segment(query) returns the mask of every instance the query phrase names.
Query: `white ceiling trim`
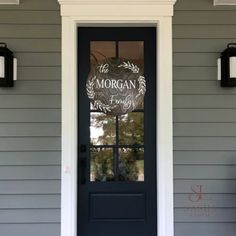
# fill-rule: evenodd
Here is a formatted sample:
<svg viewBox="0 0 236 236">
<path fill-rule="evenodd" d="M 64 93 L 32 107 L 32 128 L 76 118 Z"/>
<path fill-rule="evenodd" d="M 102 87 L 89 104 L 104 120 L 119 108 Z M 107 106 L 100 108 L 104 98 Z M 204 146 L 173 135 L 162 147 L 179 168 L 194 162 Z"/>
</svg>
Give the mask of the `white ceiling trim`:
<svg viewBox="0 0 236 236">
<path fill-rule="evenodd" d="M 147 5 L 174 5 L 176 1 L 176 0 L 137 0 L 58 0 L 58 2 L 62 5 L 94 5 L 92 4 L 101 5 L 107 4 L 111 5 L 124 4 L 128 5 L 132 4 Z"/>
<path fill-rule="evenodd" d="M 0 0 L 0 4 L 12 4 L 19 5 L 19 0 Z"/>
<path fill-rule="evenodd" d="M 236 0 L 214 0 L 214 6 L 221 5 L 236 5 Z"/>
</svg>

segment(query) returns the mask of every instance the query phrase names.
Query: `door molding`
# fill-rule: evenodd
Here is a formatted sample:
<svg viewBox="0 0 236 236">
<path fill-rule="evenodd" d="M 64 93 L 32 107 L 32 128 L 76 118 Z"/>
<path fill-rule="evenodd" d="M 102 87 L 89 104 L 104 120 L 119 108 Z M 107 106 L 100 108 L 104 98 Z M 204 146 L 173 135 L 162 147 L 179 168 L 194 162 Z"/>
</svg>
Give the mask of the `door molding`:
<svg viewBox="0 0 236 236">
<path fill-rule="evenodd" d="M 157 29 L 157 105 L 156 109 L 157 111 L 157 214 L 158 236 L 174 236 L 173 203 L 173 137 L 172 128 L 173 124 L 172 111 L 172 25 L 173 7 L 175 0 L 114 0 L 58 0 L 61 5 L 62 25 L 62 161 L 61 184 L 61 236 L 77 236 L 77 189 L 77 158 L 77 134 L 78 130 L 77 123 L 77 81 L 78 77 L 77 68 L 77 27 L 84 26 L 134 26 L 155 26 Z"/>
</svg>

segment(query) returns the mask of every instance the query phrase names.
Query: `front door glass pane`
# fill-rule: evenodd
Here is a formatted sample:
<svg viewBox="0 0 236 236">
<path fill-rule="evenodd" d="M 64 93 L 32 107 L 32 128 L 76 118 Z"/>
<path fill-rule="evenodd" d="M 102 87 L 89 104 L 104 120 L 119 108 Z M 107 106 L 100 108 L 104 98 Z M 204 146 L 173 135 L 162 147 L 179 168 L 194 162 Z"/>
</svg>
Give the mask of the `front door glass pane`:
<svg viewBox="0 0 236 236">
<path fill-rule="evenodd" d="M 90 141 L 91 145 L 114 145 L 116 140 L 116 128 L 115 117 L 113 116 L 109 116 L 103 113 L 99 112 L 91 112 L 90 117 Z"/>
<path fill-rule="evenodd" d="M 119 129 L 120 133 L 119 138 L 119 144 L 128 145 L 137 145 L 139 146 L 144 144 L 144 113 L 142 112 L 132 112 L 127 114 L 126 114 L 119 117 Z"/>
<path fill-rule="evenodd" d="M 119 152 L 119 180 L 122 181 L 144 181 L 144 148 L 121 148 Z"/>
<path fill-rule="evenodd" d="M 144 168 L 144 101 L 141 106 L 133 112 L 120 116 L 110 116 L 98 111 L 94 109 L 92 105 L 90 107 L 90 181 L 93 182 L 128 181 L 144 181 L 145 177 Z M 96 64 L 109 57 L 120 57 L 131 61 L 138 65 L 141 70 L 144 70 L 144 43 L 141 41 L 121 41 L 117 42 L 113 41 L 92 41 L 90 44 L 90 68 L 92 69 Z"/>
<path fill-rule="evenodd" d="M 108 181 L 112 181 L 114 180 L 113 163 L 113 150 L 110 148 L 91 148 L 90 151 L 90 157 L 91 161 L 90 170 L 90 181 L 104 182 Z"/>
</svg>

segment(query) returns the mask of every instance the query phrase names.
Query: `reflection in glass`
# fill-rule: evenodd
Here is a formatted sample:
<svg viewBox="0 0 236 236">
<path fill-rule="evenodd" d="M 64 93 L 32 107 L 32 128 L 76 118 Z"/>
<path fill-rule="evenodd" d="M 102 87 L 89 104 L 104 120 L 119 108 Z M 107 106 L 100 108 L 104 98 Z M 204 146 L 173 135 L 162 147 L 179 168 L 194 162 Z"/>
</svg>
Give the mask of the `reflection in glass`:
<svg viewBox="0 0 236 236">
<path fill-rule="evenodd" d="M 92 71 L 95 66 L 96 65 L 105 59 L 111 57 L 115 57 L 116 55 L 116 42 L 114 41 L 91 41 L 90 44 L 90 70 Z M 92 104 L 90 102 L 90 108 L 91 110 L 95 110 Z"/>
<path fill-rule="evenodd" d="M 113 41 L 91 41 L 90 46 L 90 66 L 91 70 L 95 65 L 103 60 L 108 57 L 115 57 L 116 53 L 116 43 Z"/>
<path fill-rule="evenodd" d="M 144 181 L 144 113 L 142 112 L 144 108 L 144 101 L 141 106 L 134 112 L 119 116 L 110 116 L 95 110 L 91 104 L 90 109 L 90 142 L 91 146 L 90 151 L 90 181 L 95 182 L 122 181 Z M 120 58 L 125 58 L 132 61 L 139 66 L 142 71 L 144 70 L 144 42 L 140 41 L 122 41 L 118 42 L 118 48 L 115 41 L 92 41 L 90 45 L 90 65 L 92 70 L 97 63 L 98 63 L 109 57 L 116 57 L 117 54 Z M 101 147 L 96 145 L 106 145 Z"/>
<path fill-rule="evenodd" d="M 103 145 L 114 144 L 115 142 L 115 117 L 113 116 L 109 116 L 103 113 L 99 112 L 91 112 L 90 115 L 90 141 L 91 145 Z"/>
<path fill-rule="evenodd" d="M 113 149 L 109 148 L 91 148 L 90 151 L 90 181 L 95 182 L 101 182 L 114 181 L 113 162 Z"/>
<path fill-rule="evenodd" d="M 144 149 L 142 148 L 121 148 L 119 152 L 119 181 L 144 181 Z"/>
<path fill-rule="evenodd" d="M 142 71 L 143 71 L 144 67 L 144 42 L 142 41 L 122 41 L 120 42 L 119 43 L 119 57 L 132 60 L 133 61 L 139 66 Z"/>
<path fill-rule="evenodd" d="M 130 113 L 120 116 L 119 123 L 119 144 L 132 145 L 143 145 L 144 143 L 144 114 L 141 112 L 134 112 Z"/>
<path fill-rule="evenodd" d="M 119 57 L 124 58 L 130 60 L 136 64 L 140 68 L 143 73 L 144 71 L 144 42 L 142 41 L 122 41 L 120 42 L 119 43 Z M 144 107 L 144 101 L 143 101 L 137 109 L 143 109 Z"/>
</svg>

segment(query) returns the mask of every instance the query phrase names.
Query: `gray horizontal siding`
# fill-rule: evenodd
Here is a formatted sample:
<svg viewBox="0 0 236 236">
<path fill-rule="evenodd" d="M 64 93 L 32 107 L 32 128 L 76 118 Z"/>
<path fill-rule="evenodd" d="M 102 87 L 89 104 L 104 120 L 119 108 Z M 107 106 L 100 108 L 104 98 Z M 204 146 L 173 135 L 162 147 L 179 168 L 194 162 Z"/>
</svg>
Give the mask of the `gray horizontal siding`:
<svg viewBox="0 0 236 236">
<path fill-rule="evenodd" d="M 19 108 L 33 108 L 31 109 L 40 108 L 60 108 L 61 106 L 61 96 L 59 95 L 11 95 L 5 94 L 7 95 L 0 95 L 0 109 L 3 108 Z"/>
<path fill-rule="evenodd" d="M 232 165 L 198 165 L 194 164 L 196 165 L 180 165 L 174 166 L 174 174 L 176 179 L 219 179 L 223 180 L 224 179 L 236 179 L 236 172 L 235 170 L 236 166 Z"/>
<path fill-rule="evenodd" d="M 193 95 L 191 94 L 203 95 L 201 94 L 210 95 L 220 95 L 224 94 L 227 95 L 234 94 L 235 96 L 236 92 L 235 89 L 225 88 L 221 88 L 220 86 L 220 82 L 218 81 L 174 81 L 174 94 L 178 94 L 182 95 L 184 94 L 188 94 Z"/>
<path fill-rule="evenodd" d="M 196 209 L 195 207 L 186 209 L 187 208 L 176 208 L 175 212 L 175 216 L 176 222 L 221 222 L 232 223 L 236 223 L 236 209 L 232 208 L 217 208 L 215 207 L 211 208 L 207 208 L 207 209 L 200 206 Z"/>
<path fill-rule="evenodd" d="M 193 122 L 191 123 L 198 122 L 204 122 L 211 123 L 209 122 L 216 123 L 227 123 L 227 122 L 231 123 L 235 123 L 236 111 L 235 109 L 187 109 L 183 109 L 179 108 L 181 109 L 175 109 L 174 114 L 174 122 Z"/>
<path fill-rule="evenodd" d="M 236 137 L 175 137 L 174 140 L 174 149 L 177 150 L 225 150 L 225 151 L 230 150 L 236 150 Z"/>
<path fill-rule="evenodd" d="M 226 45 L 229 43 L 229 39 L 214 39 L 214 40 L 207 38 L 209 39 L 174 39 L 173 42 L 174 48 L 174 52 L 193 52 L 193 53 L 197 52 L 208 53 L 208 52 L 213 53 L 219 53 L 224 50 Z M 235 37 L 230 40 L 233 42 L 235 42 L 236 41 Z"/>
<path fill-rule="evenodd" d="M 22 66 L 18 68 L 18 81 L 17 81 L 20 85 L 20 81 L 37 80 L 41 81 L 48 80 L 48 81 L 55 80 L 60 80 L 61 68 L 59 67 L 51 67 L 45 66 L 37 67 L 30 66 L 32 67 Z"/>
<path fill-rule="evenodd" d="M 0 209 L 0 224 L 9 223 L 60 223 L 60 210 L 58 209 L 10 209 L 4 210 L 6 209 Z"/>
<path fill-rule="evenodd" d="M 33 166 L 42 165 L 40 166 L 46 165 L 44 166 L 55 165 L 60 165 L 61 163 L 61 155 L 60 151 L 40 151 L 34 152 L 36 151 L 18 152 L 3 152 L 2 150 L 1 154 L 0 163 L 1 166 L 19 166 L 23 165 L 25 166 L 29 165 Z"/>
<path fill-rule="evenodd" d="M 59 11 L 43 11 L 36 10 L 32 11 L 24 10 L 17 11 L 9 10 L 1 10 L 0 8 L 0 24 L 12 24 L 17 25 L 22 24 L 41 25 L 45 24 L 46 25 L 50 24 L 51 25 L 59 25 L 61 20 L 60 16 Z"/>
<path fill-rule="evenodd" d="M 203 200 L 208 201 L 208 203 L 213 203 L 214 201 L 214 207 L 221 208 L 236 208 L 236 194 L 205 194 Z M 194 207 L 193 202 L 189 201 L 189 194 L 175 194 L 175 207 L 180 208 Z M 197 207 L 197 204 L 200 205 L 199 203 L 195 203 Z"/>
<path fill-rule="evenodd" d="M 0 109 L 0 122 L 7 123 L 12 122 L 21 123 L 19 122 L 25 123 L 30 122 L 28 123 L 47 122 L 60 122 L 61 118 L 61 112 L 59 108 L 57 109 L 50 109 L 50 107 L 46 109 L 43 109 L 39 107 L 39 109 L 32 108 L 32 109 L 13 108 L 9 108 L 9 105 L 8 107 Z M 58 102 L 57 105 L 59 105 Z M 45 106 L 44 103 L 43 106 Z M 29 107 L 30 108 L 33 106 Z"/>
<path fill-rule="evenodd" d="M 216 81 L 217 73 L 216 60 L 229 42 L 236 42 L 236 6 L 223 6 L 213 7 L 213 1 L 207 0 L 178 0 L 175 6 L 175 14 L 173 20 L 173 60 L 174 66 L 173 70 L 174 88 L 174 154 L 175 230 L 175 236 L 199 236 L 210 236 L 235 235 L 236 210 L 236 187 L 235 183 L 236 175 L 236 95 L 236 90 L 232 88 L 221 88 L 220 83 Z"/>
<path fill-rule="evenodd" d="M 31 22 L 27 22 L 24 24 L 11 24 L 0 22 L 1 23 L 1 27 L 0 36 L 2 39 L 24 39 L 28 40 L 33 39 L 52 39 L 52 41 L 55 39 L 60 39 L 61 35 L 61 25 L 51 25 L 47 24 L 43 25 L 41 24 L 39 25 L 31 24 Z M 11 42 L 13 41 L 9 41 L 9 43 Z M 42 1 L 41 1 L 39 2 L 44 2 Z M 20 50 L 20 49 L 21 48 L 17 49 Z"/>
<path fill-rule="evenodd" d="M 235 137 L 236 135 L 236 123 L 175 123 L 174 126 L 175 130 L 175 134 L 173 134 L 177 137 L 206 137 L 204 136 L 211 137 Z M 1 132 L 1 128 L 0 126 L 0 130 Z"/>
<path fill-rule="evenodd" d="M 14 84 L 16 85 L 12 88 L 1 89 L 0 91 L 0 95 L 3 94 L 9 95 L 14 94 L 40 94 L 38 95 L 47 94 L 51 95 L 56 94 L 60 94 L 61 92 L 61 82 L 59 81 L 18 81 Z"/>
<path fill-rule="evenodd" d="M 0 137 L 0 151 L 59 151 L 60 149 L 60 138 L 58 137 Z"/>
<path fill-rule="evenodd" d="M 48 195 L 50 194 L 44 195 L 28 195 L 24 194 L 26 195 L 0 195 L 0 209 L 48 209 L 46 208 L 55 209 L 59 209 L 60 207 L 60 195 Z"/>
<path fill-rule="evenodd" d="M 0 88 L 0 229 L 1 235 L 16 236 L 42 236 L 60 236 L 60 215 L 61 155 L 60 151 L 61 147 L 61 80 L 61 23 L 59 5 L 56 0 L 24 0 L 18 5 L 0 5 L 0 41 L 6 42 L 18 60 L 18 78 L 13 88 Z"/>
<path fill-rule="evenodd" d="M 236 10 L 236 7 L 234 6 L 214 6 L 213 8 L 213 4 L 211 0 L 178 0 L 178 4 L 175 5 L 175 9 L 176 11 L 181 10 L 185 10 L 210 11 L 231 10 Z"/>
<path fill-rule="evenodd" d="M 193 194 L 192 187 L 198 185 L 202 185 L 202 189 L 204 194 L 235 194 L 236 190 L 235 179 L 200 179 L 192 179 L 191 177 L 188 179 L 175 179 L 174 184 L 174 192 L 177 193 L 184 193 Z M 188 204 L 189 203 L 187 199 L 186 204 Z M 199 173 L 199 178 L 201 177 Z"/>
<path fill-rule="evenodd" d="M 0 123 L 0 137 L 13 137 L 11 136 L 18 137 L 41 137 L 41 136 L 45 137 L 49 136 L 56 137 L 54 136 L 60 137 L 61 133 L 60 130 L 62 129 L 60 128 L 61 124 L 59 123 L 39 123 L 41 124 L 33 123 L 25 123 L 21 124 L 17 123 Z"/>
<path fill-rule="evenodd" d="M 225 232 L 227 232 L 227 236 L 235 236 L 236 226 L 236 224 L 234 223 L 214 223 L 210 222 L 204 223 L 205 222 L 199 223 L 190 223 L 186 224 L 185 222 L 183 223 L 176 223 L 175 226 L 175 235 L 182 235 L 200 236 L 198 235 L 205 236 L 213 235 L 216 236 L 220 236 L 225 235 Z"/>
<path fill-rule="evenodd" d="M 55 3 L 57 2 L 54 0 L 47 0 L 47 2 L 40 0 L 42 1 L 34 0 L 24 0 L 20 2 L 20 5 L 16 6 L 3 5 L 0 9 L 6 9 L 19 11 L 24 10 L 37 10 L 54 11 L 58 11 L 59 9 L 59 5 Z"/>
<path fill-rule="evenodd" d="M 14 196 L 22 195 L 23 198 L 26 195 L 38 195 L 42 194 L 46 197 L 48 196 L 46 195 L 56 194 L 60 195 L 60 180 L 48 180 L 50 179 L 44 180 L 40 179 L 36 180 L 37 179 L 32 179 L 14 180 L 9 179 L 5 180 L 0 180 L 0 193 L 2 196 L 7 195 L 16 195 Z M 34 204 L 37 204 L 36 200 Z M 37 168 L 40 169 L 40 166 Z M 24 167 L 25 169 L 26 171 L 26 167 Z"/>
<path fill-rule="evenodd" d="M 192 151 L 174 151 L 175 158 L 174 159 L 174 164 L 177 165 L 236 165 L 236 160 L 235 155 L 236 157 L 236 151 L 196 151 L 190 150 Z"/>
<path fill-rule="evenodd" d="M 0 180 L 24 180 L 28 179 L 41 180 L 45 179 L 47 180 L 51 179 L 55 180 L 59 180 L 60 178 L 60 170 L 61 170 L 60 166 L 0 166 Z"/>
<path fill-rule="evenodd" d="M 178 108 L 193 109 L 198 108 L 213 109 L 218 108 L 216 109 L 221 109 L 236 108 L 236 99 L 235 101 L 236 96 L 234 95 L 230 95 L 227 94 L 223 95 L 178 95 L 174 95 L 174 99 L 173 104 L 174 102 L 174 108 Z M 178 91 L 174 91 L 174 93 L 178 93 Z"/>
<path fill-rule="evenodd" d="M 61 64 L 61 55 L 60 53 L 52 52 L 47 53 L 35 52 L 29 52 L 27 53 L 16 53 L 14 54 L 15 56 L 18 60 L 18 65 L 19 67 L 24 66 L 35 66 L 40 67 L 51 66 L 55 66 L 59 67 Z"/>
<path fill-rule="evenodd" d="M 230 10 L 212 11 L 214 10 L 208 11 L 203 11 L 189 10 L 185 11 L 185 10 L 182 11 L 178 10 L 180 11 L 175 11 L 174 18 L 173 16 L 174 21 L 173 24 L 175 25 L 179 24 L 188 25 L 202 25 L 200 24 L 207 25 L 235 25 L 235 10 Z M 210 5 L 213 2 L 209 2 Z"/>
<path fill-rule="evenodd" d="M 201 67 L 210 66 L 216 66 L 216 61 L 219 56 L 219 53 L 188 53 L 182 52 L 184 53 L 174 53 L 173 56 L 173 60 L 174 66 L 203 66 Z"/>
<path fill-rule="evenodd" d="M 40 236 L 44 235 L 45 236 L 60 235 L 60 224 L 56 223 L 50 223 L 52 224 L 45 223 L 47 224 L 41 223 L 42 224 L 34 223 L 36 224 L 28 223 L 19 224 L 13 223 L 15 224 L 2 224 L 0 225 L 1 229 L 1 233 L 4 235 L 12 236 L 21 235 L 29 235 Z"/>
<path fill-rule="evenodd" d="M 213 39 L 217 41 L 217 39 L 227 39 L 231 40 L 236 38 L 236 36 L 235 25 L 227 25 L 227 27 L 224 26 L 226 25 L 214 25 L 210 24 L 202 25 L 196 25 L 176 24 L 178 25 L 173 25 L 173 35 L 174 39 Z"/>
<path fill-rule="evenodd" d="M 59 39 L 45 38 L 37 39 L 39 38 L 34 39 L 30 38 L 31 39 L 23 38 L 25 39 L 17 38 L 12 39 L 10 38 L 4 38 L 4 40 L 8 42 L 8 47 L 12 49 L 11 50 L 18 53 L 21 52 L 42 52 L 46 53 L 51 52 L 58 52 L 60 53 L 61 44 L 61 40 Z"/>
<path fill-rule="evenodd" d="M 180 66 L 178 67 L 174 67 L 173 70 L 173 77 L 174 81 L 213 81 L 213 79 L 215 83 L 215 79 L 217 75 L 217 73 L 216 66 L 212 66 L 208 67 L 204 66 L 205 67 L 195 66 Z"/>
</svg>

